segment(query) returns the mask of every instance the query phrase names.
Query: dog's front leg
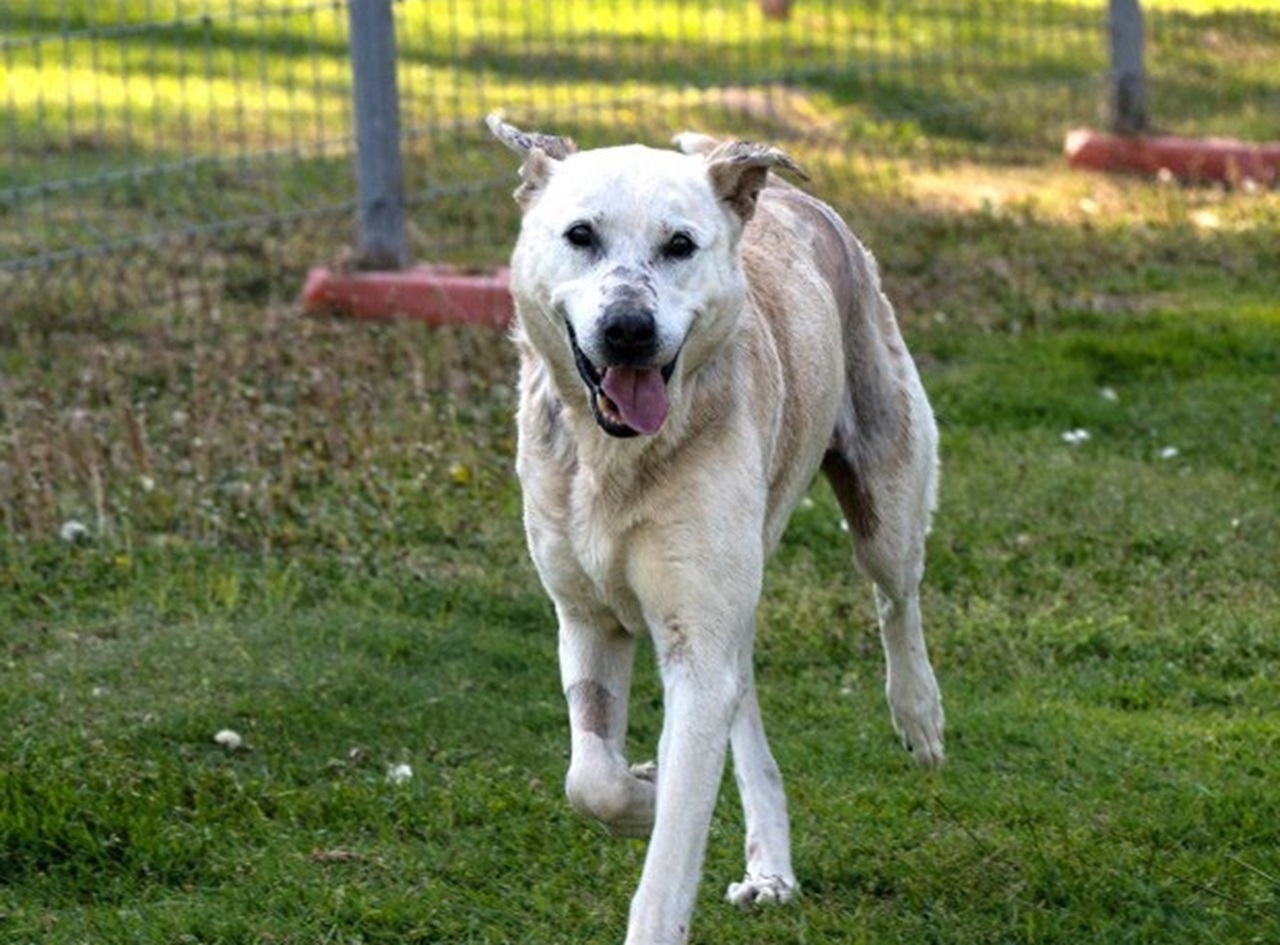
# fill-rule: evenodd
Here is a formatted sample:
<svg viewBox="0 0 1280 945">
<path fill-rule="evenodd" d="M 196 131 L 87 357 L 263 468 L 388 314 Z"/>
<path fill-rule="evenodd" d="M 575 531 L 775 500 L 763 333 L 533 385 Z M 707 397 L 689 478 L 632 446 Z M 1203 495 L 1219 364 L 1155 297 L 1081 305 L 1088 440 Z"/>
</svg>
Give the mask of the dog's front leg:
<svg viewBox="0 0 1280 945">
<path fill-rule="evenodd" d="M 649 767 L 629 768 L 625 756 L 628 702 L 636 640 L 604 611 L 583 614 L 562 605 L 559 609 L 559 642 L 561 675 L 569 711 L 571 731 L 571 761 L 565 790 L 574 809 L 601 822 L 615 835 L 647 837 L 654 818 L 654 787 Z"/>
<path fill-rule="evenodd" d="M 653 630 L 664 688 L 664 721 L 658 754 L 656 816 L 640 884 L 632 902 L 626 945 L 681 945 L 686 942 L 706 846 L 707 836 L 725 763 L 730 728 L 743 695 L 740 648 L 750 648 L 751 620 L 748 616 L 727 627 L 670 617 Z"/>
<path fill-rule="evenodd" d="M 746 874 L 741 882 L 729 884 L 727 899 L 743 908 L 762 903 L 786 903 L 797 893 L 797 885 L 791 863 L 789 822 L 781 774 L 767 743 L 754 682 L 754 673 L 748 651 L 742 669 L 745 690 L 730 732 L 735 774 L 746 822 Z"/>
</svg>

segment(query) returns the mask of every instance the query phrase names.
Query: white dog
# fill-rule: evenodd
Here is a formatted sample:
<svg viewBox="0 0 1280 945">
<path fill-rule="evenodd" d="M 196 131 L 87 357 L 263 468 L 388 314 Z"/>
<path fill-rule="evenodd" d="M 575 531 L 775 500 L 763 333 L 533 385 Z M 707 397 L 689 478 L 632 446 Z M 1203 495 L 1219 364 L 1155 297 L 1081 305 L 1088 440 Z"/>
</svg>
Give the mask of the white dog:
<svg viewBox="0 0 1280 945">
<path fill-rule="evenodd" d="M 627 944 L 686 943 L 708 832 L 729 745 L 746 818 L 746 875 L 727 890 L 735 904 L 789 900 L 796 892 L 783 787 L 763 731 L 751 666 L 763 566 L 819 468 L 828 476 L 848 522 L 857 560 L 875 584 L 893 723 L 907 746 L 926 768 L 943 762 L 943 710 L 922 631 L 918 593 L 936 481 L 936 428 L 926 397 L 880 284 L 874 261 L 830 208 L 796 188 L 767 180 L 774 167 L 801 174 L 789 157 L 772 147 L 683 135 L 680 152 L 629 146 L 579 152 L 569 139 L 518 130 L 491 115 L 490 130 L 524 158 L 516 196 L 524 217 L 510 267 L 521 362 L 518 465 L 530 553 L 558 614 L 561 674 L 570 716 L 572 755 L 565 788 L 572 806 L 621 834 L 650 836 L 645 865 L 630 911 Z M 653 640 L 664 690 L 664 721 L 655 765 L 630 766 L 623 753 L 636 638 Z"/>
</svg>

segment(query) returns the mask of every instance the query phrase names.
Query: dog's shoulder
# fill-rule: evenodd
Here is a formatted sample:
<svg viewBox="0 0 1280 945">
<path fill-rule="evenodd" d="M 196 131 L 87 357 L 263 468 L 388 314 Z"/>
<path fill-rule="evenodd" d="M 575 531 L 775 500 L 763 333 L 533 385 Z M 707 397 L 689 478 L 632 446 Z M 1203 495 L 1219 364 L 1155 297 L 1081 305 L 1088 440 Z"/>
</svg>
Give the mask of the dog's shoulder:
<svg viewBox="0 0 1280 945">
<path fill-rule="evenodd" d="M 880 292 L 880 277 L 875 259 L 841 215 L 825 201 L 786 181 L 772 181 L 762 193 L 756 218 L 749 223 L 744 234 L 744 264 L 750 269 L 781 269 L 784 273 L 797 267 L 813 266 L 834 291 L 843 309 L 854 302 L 849 296 Z"/>
</svg>

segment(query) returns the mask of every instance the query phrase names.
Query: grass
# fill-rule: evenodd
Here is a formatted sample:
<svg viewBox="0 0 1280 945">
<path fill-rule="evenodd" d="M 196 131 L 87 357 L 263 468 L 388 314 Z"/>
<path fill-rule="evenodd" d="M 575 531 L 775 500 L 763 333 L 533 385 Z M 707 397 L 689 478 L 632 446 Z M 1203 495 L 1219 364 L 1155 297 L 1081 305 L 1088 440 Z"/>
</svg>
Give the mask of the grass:
<svg viewBox="0 0 1280 945">
<path fill-rule="evenodd" d="M 224 295 L 85 334 L 18 327 L 1 350 L 0 571 L 0 930 L 12 942 L 556 942 L 619 938 L 644 844 L 610 840 L 571 814 L 560 793 L 567 748 L 551 613 L 524 555 L 512 465 L 510 351 L 500 335 L 306 320 L 269 288 L 253 299 Z M 767 719 L 788 781 L 803 898 L 797 907 L 744 917 L 717 901 L 740 868 L 740 815 L 728 784 L 714 829 L 693 941 L 1270 942 L 1280 930 L 1280 803 L 1275 787 L 1280 566 L 1275 557 L 1280 316 L 1269 285 L 1275 196 L 1188 191 L 1034 171 L 986 176 L 973 169 L 923 176 L 915 202 L 847 208 L 879 255 L 944 428 L 945 491 L 932 544 L 925 610 L 949 709 L 951 762 L 939 778 L 922 778 L 893 742 L 880 692 L 882 671 L 867 588 L 852 581 L 833 498 L 821 484 L 798 514 L 767 579 L 758 662 Z M 634 753 L 649 756 L 660 725 L 658 685 L 646 664 L 635 696 Z M 234 751 L 212 740 L 225 727 L 245 739 Z M 74 519 L 87 534 L 67 542 L 57 532 Z M 413 768 L 407 783 L 387 778 L 398 763 Z M 1092 435 L 1075 446 L 1060 435 L 1080 427 Z"/>
<path fill-rule="evenodd" d="M 764 22 L 757 4 L 575 2 L 542 9 L 484 0 L 466 4 L 397 4 L 403 123 L 410 136 L 405 182 L 423 220 L 413 234 L 414 253 L 450 262 L 494 264 L 509 228 L 507 220 L 472 219 L 468 239 L 449 238 L 451 217 L 466 211 L 456 192 L 509 188 L 509 173 L 479 129 L 478 118 L 493 109 L 573 133 L 590 145 L 628 135 L 661 140 L 676 127 L 751 130 L 813 153 L 864 154 L 893 169 L 929 156 L 1008 163 L 1056 159 L 1068 124 L 1098 122 L 1106 51 L 1096 5 L 1028 0 L 1015 5 L 949 0 L 903 5 L 804 4 L 787 23 Z M 148 240 L 216 257 L 279 220 L 310 228 L 333 254 L 335 221 L 350 217 L 351 96 L 346 22 L 341 4 L 271 2 L 252 5 L 176 0 L 161 10 L 133 1 L 109 6 L 75 3 L 52 12 L 34 7 L 5 16 L 0 61 L 9 91 L 0 179 L 0 265 L 24 267 L 34 259 L 95 259 L 104 247 L 134 250 Z M 1162 129 L 1267 140 L 1276 137 L 1272 62 L 1278 27 L 1261 0 L 1224 11 L 1197 1 L 1149 4 L 1152 115 Z M 60 308 L 127 310 L 130 304 L 21 277 L 6 292 L 47 297 L 57 291 Z M 102 280 L 109 284 L 155 279 L 149 263 Z"/>
<path fill-rule="evenodd" d="M 74 278 L 6 290 L 0 351 L 0 940 L 18 943 L 553 943 L 620 939 L 645 845 L 611 839 L 573 815 L 561 793 L 568 746 L 551 611 L 524 552 L 513 460 L 513 352 L 499 333 L 315 320 L 292 301 L 303 269 L 333 249 L 334 233 L 280 221 L 150 250 L 127 268 L 86 260 Z M 712 834 L 693 942 L 1270 943 L 1280 939 L 1280 694 L 1280 504 L 1280 341 L 1278 193 L 1182 188 L 1070 174 L 996 142 L 1026 118 L 1013 108 L 919 112 L 905 77 L 938 78 L 929 48 L 1002 49 L 977 16 L 958 27 L 936 3 L 898 12 L 889 33 L 843 24 L 903 67 L 775 90 L 766 114 L 743 88 L 741 118 L 790 143 L 878 256 L 943 429 L 944 479 L 925 592 L 926 622 L 948 707 L 950 763 L 937 778 L 917 774 L 890 732 L 869 588 L 854 579 L 833 496 L 817 483 L 767 574 L 757 659 L 766 719 L 787 780 L 802 898 L 794 907 L 743 916 L 718 900 L 741 869 L 741 817 L 728 780 Z M 464 48 L 490 94 L 583 105 L 560 126 L 590 142 L 665 135 L 670 114 L 725 122 L 724 106 L 681 90 L 676 73 L 701 27 L 656 3 L 626 22 L 552 12 L 557 30 L 581 26 L 578 60 L 553 61 L 537 95 L 491 46 L 546 24 L 446 14 L 414 21 L 410 50 L 430 71 Z M 236 163 L 244 138 L 290 148 L 298 117 L 282 101 L 340 116 L 345 91 L 331 82 L 341 26 L 278 13 L 285 30 L 262 69 L 278 93 L 238 117 L 218 162 L 63 195 L 65 214 L 129 235 L 155 223 L 216 222 L 221 209 L 305 203 L 315 191 L 292 160 Z M 21 152 L 0 173 L 11 187 L 119 161 L 177 159 L 233 119 L 196 112 L 187 128 L 147 118 L 167 94 L 199 85 L 193 57 L 206 41 L 217 81 L 231 81 L 260 22 L 247 17 L 224 33 L 190 22 L 180 51 L 148 50 L 147 36 L 114 36 L 136 64 L 167 63 L 143 114 L 102 98 L 102 137 L 68 135 L 65 153 Z M 514 170 L 499 147 L 444 124 L 411 139 L 414 192 L 438 186 L 417 239 L 484 263 L 502 258 L 516 222 L 506 195 L 451 185 Z M 1224 87 L 1217 127 L 1275 128 L 1255 107 L 1276 42 L 1272 16 L 1214 18 L 1190 0 L 1160 15 L 1209 33 L 1206 45 L 1156 37 L 1185 66 L 1174 78 Z M 1087 73 L 1064 39 L 1018 76 L 981 68 L 938 88 L 938 101 L 976 89 L 1016 103 L 1018 85 Z M 662 719 L 656 673 L 643 659 L 631 724 L 634 757 L 652 757 Z M 476 81 L 415 90 L 409 104 L 452 120 L 490 106 Z M 1029 3 L 1017 15 L 1070 37 L 1093 7 Z M 655 56 L 614 62 L 590 44 L 626 24 Z M 610 87 L 610 69 L 635 73 L 635 107 L 587 108 Z M 303 161 L 321 184 L 346 171 L 333 153 Z M 20 39 L 4 40 L 5 68 L 30 67 Z M 910 161 L 918 141 L 962 161 Z M 23 97 L 9 140 L 21 139 L 34 112 Z M 0 238 L 13 247 L 34 234 L 11 225 Z M 839 37 L 818 30 L 809 62 Z M 68 54 L 92 72 L 91 43 Z M 224 728 L 241 734 L 239 748 L 214 742 Z"/>
</svg>

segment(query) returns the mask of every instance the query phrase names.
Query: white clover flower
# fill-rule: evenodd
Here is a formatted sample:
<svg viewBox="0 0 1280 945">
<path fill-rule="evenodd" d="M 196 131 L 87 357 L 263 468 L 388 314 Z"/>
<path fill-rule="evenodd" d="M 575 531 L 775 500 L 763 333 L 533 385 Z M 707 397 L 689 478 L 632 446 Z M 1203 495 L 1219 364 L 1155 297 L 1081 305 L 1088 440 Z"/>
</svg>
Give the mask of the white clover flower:
<svg viewBox="0 0 1280 945">
<path fill-rule="evenodd" d="M 1179 452 L 1178 448 L 1174 446 L 1164 446 L 1159 452 L 1159 458 L 1163 460 L 1169 460 L 1178 456 Z"/>
<path fill-rule="evenodd" d="M 1192 214 L 1192 222 L 1198 227 L 1202 229 L 1213 230 L 1219 229 L 1221 225 L 1221 220 L 1217 213 L 1211 210 L 1199 210 Z"/>
<path fill-rule="evenodd" d="M 1061 436 L 1062 440 L 1071 445 L 1078 445 L 1082 444 L 1090 439 L 1090 433 L 1085 429 L 1081 428 L 1078 428 L 1065 432 Z"/>
<path fill-rule="evenodd" d="M 1102 387 L 1099 391 L 1100 398 L 1112 403 L 1118 402 L 1119 398 L 1117 391 L 1113 388 L 1108 386 L 1109 387 Z"/>
<path fill-rule="evenodd" d="M 88 527 L 83 523 L 75 519 L 69 519 L 60 526 L 59 533 L 59 537 L 65 542 L 74 543 L 82 539 L 87 539 L 90 533 Z"/>
<path fill-rule="evenodd" d="M 235 731 L 230 729 L 221 729 L 214 736 L 214 742 L 221 746 L 228 751 L 235 751 L 243 747 L 243 739 L 241 735 Z"/>
<path fill-rule="evenodd" d="M 401 785 L 410 781 L 413 777 L 413 771 L 410 765 L 402 763 L 388 766 L 387 775 L 387 781 L 396 785 Z"/>
</svg>

